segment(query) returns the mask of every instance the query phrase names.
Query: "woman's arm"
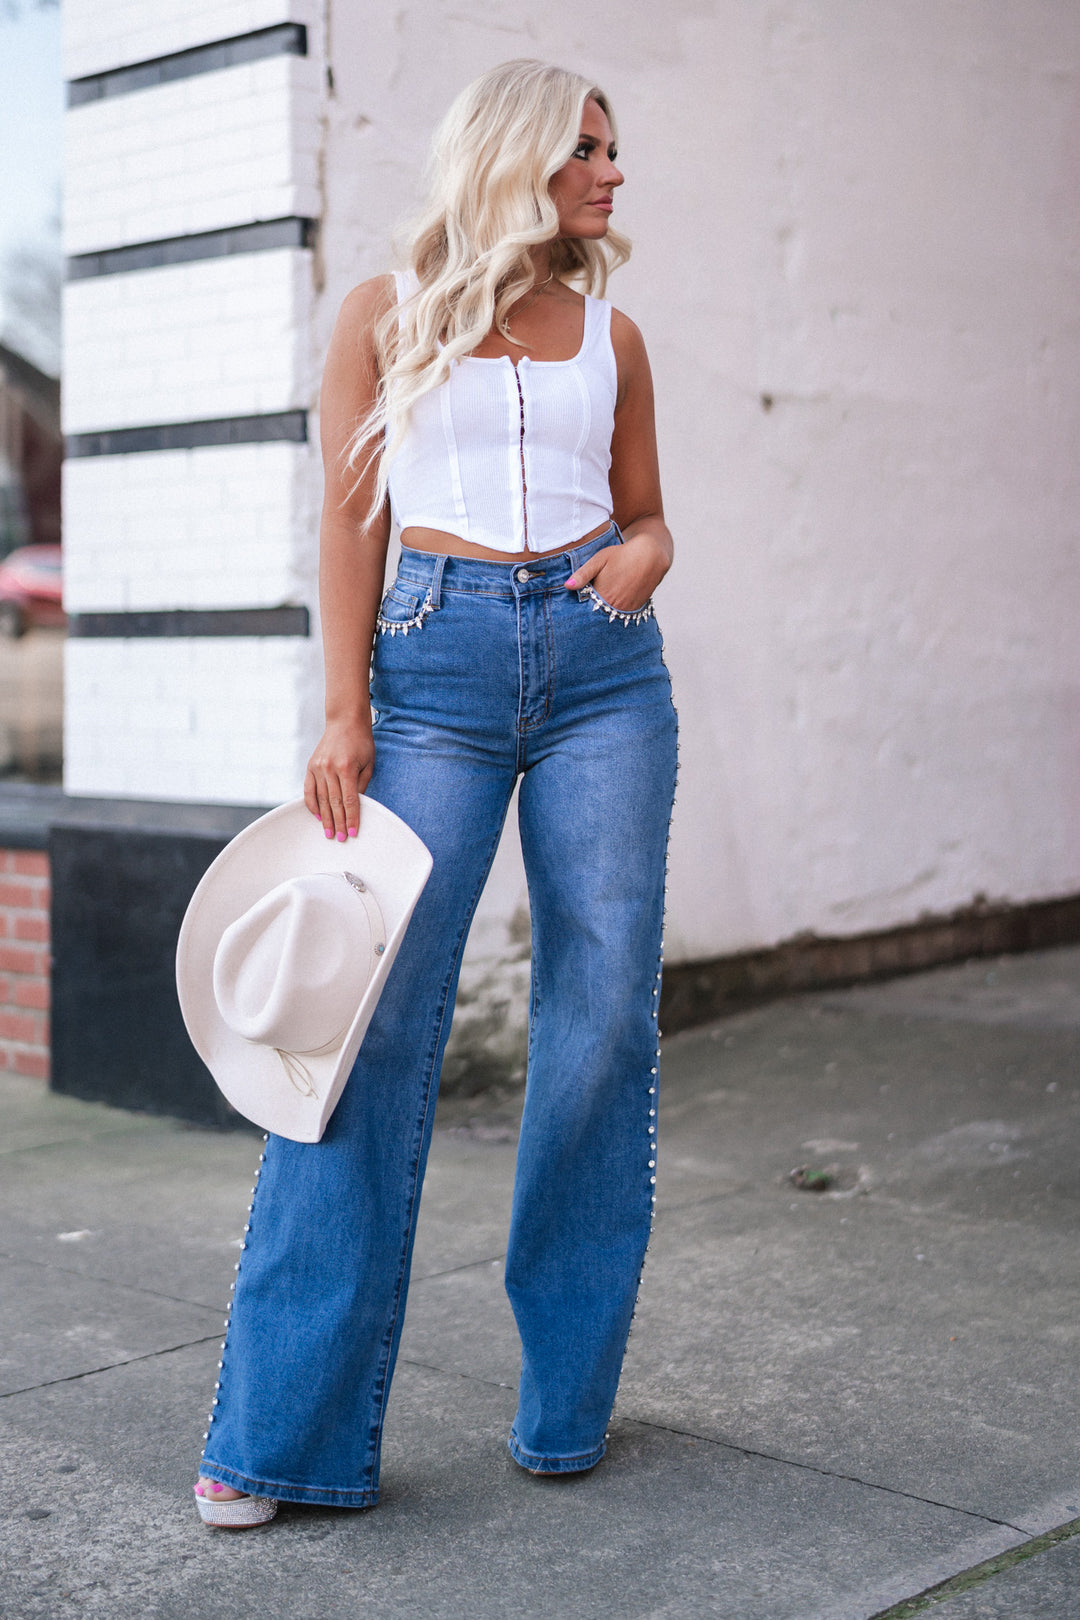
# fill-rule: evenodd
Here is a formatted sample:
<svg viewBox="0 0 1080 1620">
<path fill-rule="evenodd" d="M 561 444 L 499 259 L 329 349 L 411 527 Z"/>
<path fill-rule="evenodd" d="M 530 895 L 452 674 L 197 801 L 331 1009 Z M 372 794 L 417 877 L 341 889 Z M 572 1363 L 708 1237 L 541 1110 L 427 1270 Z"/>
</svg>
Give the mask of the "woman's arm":
<svg viewBox="0 0 1080 1620">
<path fill-rule="evenodd" d="M 375 761 L 369 694 L 369 668 L 378 605 L 381 598 L 390 525 L 388 504 L 370 525 L 366 520 L 374 485 L 374 468 L 353 488 L 355 473 L 344 465 L 343 453 L 356 426 L 373 404 L 379 379 L 373 335 L 374 323 L 393 298 L 391 280 L 382 276 L 357 287 L 345 300 L 330 343 L 321 391 L 320 422 L 325 481 L 320 537 L 320 606 L 324 648 L 326 729 L 308 764 L 304 790 L 305 804 L 322 822 L 327 836 L 341 840 L 356 833 L 359 822 L 359 799 L 370 779 Z"/>
<path fill-rule="evenodd" d="M 592 581 L 600 595 L 615 608 L 629 612 L 643 606 L 666 573 L 673 557 L 673 541 L 663 516 L 656 440 L 652 376 L 641 332 L 629 318 L 613 308 L 611 334 L 617 364 L 618 392 L 614 419 L 610 481 L 614 515 L 626 542 L 623 546 L 603 548 L 578 568 L 567 585 L 574 589 Z"/>
</svg>

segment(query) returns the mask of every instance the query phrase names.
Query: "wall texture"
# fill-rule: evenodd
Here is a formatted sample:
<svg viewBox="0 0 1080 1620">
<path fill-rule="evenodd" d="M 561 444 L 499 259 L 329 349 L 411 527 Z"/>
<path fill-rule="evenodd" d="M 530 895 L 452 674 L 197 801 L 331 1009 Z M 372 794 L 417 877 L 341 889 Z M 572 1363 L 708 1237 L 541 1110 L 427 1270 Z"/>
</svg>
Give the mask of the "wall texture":
<svg viewBox="0 0 1080 1620">
<path fill-rule="evenodd" d="M 682 772 L 671 854 L 668 960 L 697 960 L 815 933 L 849 935 L 988 900 L 1022 902 L 1080 890 L 1080 657 L 1076 633 L 1080 319 L 1077 315 L 1080 13 L 1053 0 L 916 0 L 904 7 L 868 7 L 855 0 L 673 0 L 672 6 L 405 0 L 391 8 L 357 0 L 262 0 L 221 6 L 68 0 L 69 71 L 75 76 L 292 19 L 309 23 L 309 51 L 73 109 L 69 227 L 73 253 L 292 213 L 321 217 L 319 247 L 139 272 L 68 290 L 70 430 L 316 405 L 317 371 L 339 301 L 352 284 L 387 267 L 391 226 L 414 201 L 429 130 L 455 91 L 482 68 L 516 54 L 557 59 L 596 77 L 615 99 L 626 175 L 617 217 L 637 245 L 611 296 L 642 325 L 656 372 L 663 473 L 679 559 L 657 602 L 682 720 Z M 68 466 L 72 608 L 312 603 L 317 469 L 309 445 L 266 445 L 91 458 Z M 317 639 L 270 644 L 192 643 L 172 660 L 140 644 L 72 643 L 69 790 L 252 800 L 293 793 L 318 721 Z M 484 900 L 463 986 L 479 1023 L 509 994 L 518 1009 L 524 885 L 511 837 Z"/>
</svg>

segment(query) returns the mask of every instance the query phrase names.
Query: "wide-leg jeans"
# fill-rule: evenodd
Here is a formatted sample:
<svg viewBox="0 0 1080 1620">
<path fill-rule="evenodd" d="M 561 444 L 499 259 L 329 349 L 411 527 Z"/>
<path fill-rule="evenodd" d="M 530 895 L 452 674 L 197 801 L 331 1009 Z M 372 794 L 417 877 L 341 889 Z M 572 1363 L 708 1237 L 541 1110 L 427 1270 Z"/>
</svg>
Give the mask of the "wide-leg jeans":
<svg viewBox="0 0 1080 1620">
<path fill-rule="evenodd" d="M 376 1502 L 383 1420 L 400 1334 L 439 1071 L 470 921 L 491 865 L 515 783 L 532 921 L 532 977 L 528 1066 L 504 1279 L 523 1344 L 519 1404 L 508 1443 L 515 1459 L 530 1471 L 569 1472 L 591 1467 L 602 1456 L 650 1230 L 655 1189 L 659 1001 L 666 844 L 676 774 L 676 722 L 657 624 L 651 613 L 617 614 L 591 589 L 567 591 L 563 581 L 589 554 L 621 539 L 616 528 L 555 557 L 502 564 L 404 550 L 396 580 L 382 603 L 373 664 L 376 763 L 368 794 L 398 813 L 429 846 L 435 864 L 340 1102 L 320 1144 L 268 1137 L 245 1236 L 201 1472 L 239 1490 L 289 1500 L 364 1508 Z"/>
</svg>

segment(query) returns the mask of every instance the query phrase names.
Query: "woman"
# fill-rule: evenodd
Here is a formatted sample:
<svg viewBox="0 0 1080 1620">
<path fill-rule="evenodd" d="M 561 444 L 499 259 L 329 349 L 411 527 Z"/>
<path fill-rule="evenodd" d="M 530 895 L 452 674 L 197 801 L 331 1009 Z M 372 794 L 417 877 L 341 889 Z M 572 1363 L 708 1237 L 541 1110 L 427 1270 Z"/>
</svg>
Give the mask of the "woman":
<svg viewBox="0 0 1080 1620">
<path fill-rule="evenodd" d="M 628 246 L 608 228 L 620 174 L 610 104 L 585 78 L 534 62 L 515 61 L 482 76 L 458 98 L 436 137 L 431 208 L 412 236 L 409 273 L 365 282 L 346 298 L 328 353 L 320 412 L 327 485 L 321 536 L 321 600 L 326 669 L 326 728 L 308 766 L 304 797 L 331 839 L 355 836 L 364 792 L 395 810 L 429 846 L 435 864 L 341 1100 L 319 1145 L 269 1137 L 250 1221 L 197 1493 L 203 1518 L 220 1523 L 262 1522 L 282 1499 L 362 1508 L 376 1503 L 382 1423 L 402 1322 L 419 1197 L 463 946 L 516 783 L 533 922 L 529 1063 L 505 1276 L 523 1347 L 519 1408 L 508 1442 L 515 1461 L 537 1475 L 586 1471 L 602 1456 L 650 1228 L 656 1163 L 657 1027 L 666 839 L 676 771 L 675 717 L 650 596 L 670 565 L 673 544 L 662 515 L 649 366 L 638 329 L 598 296 Z M 380 604 L 392 512 L 403 532 L 398 576 Z"/>
</svg>

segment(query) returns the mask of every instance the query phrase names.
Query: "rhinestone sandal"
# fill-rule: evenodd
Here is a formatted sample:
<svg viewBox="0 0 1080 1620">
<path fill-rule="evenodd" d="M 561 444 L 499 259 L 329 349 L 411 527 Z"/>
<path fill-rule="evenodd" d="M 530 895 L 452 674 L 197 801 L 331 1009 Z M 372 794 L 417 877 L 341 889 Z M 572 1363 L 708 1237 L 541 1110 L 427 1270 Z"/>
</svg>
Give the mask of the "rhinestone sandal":
<svg viewBox="0 0 1080 1620">
<path fill-rule="evenodd" d="M 274 1518 L 278 1509 L 278 1500 L 265 1497 L 245 1495 L 223 1501 L 209 1499 L 195 1487 L 196 1506 L 203 1522 L 212 1527 L 238 1530 L 257 1526 L 268 1522 Z"/>
</svg>

